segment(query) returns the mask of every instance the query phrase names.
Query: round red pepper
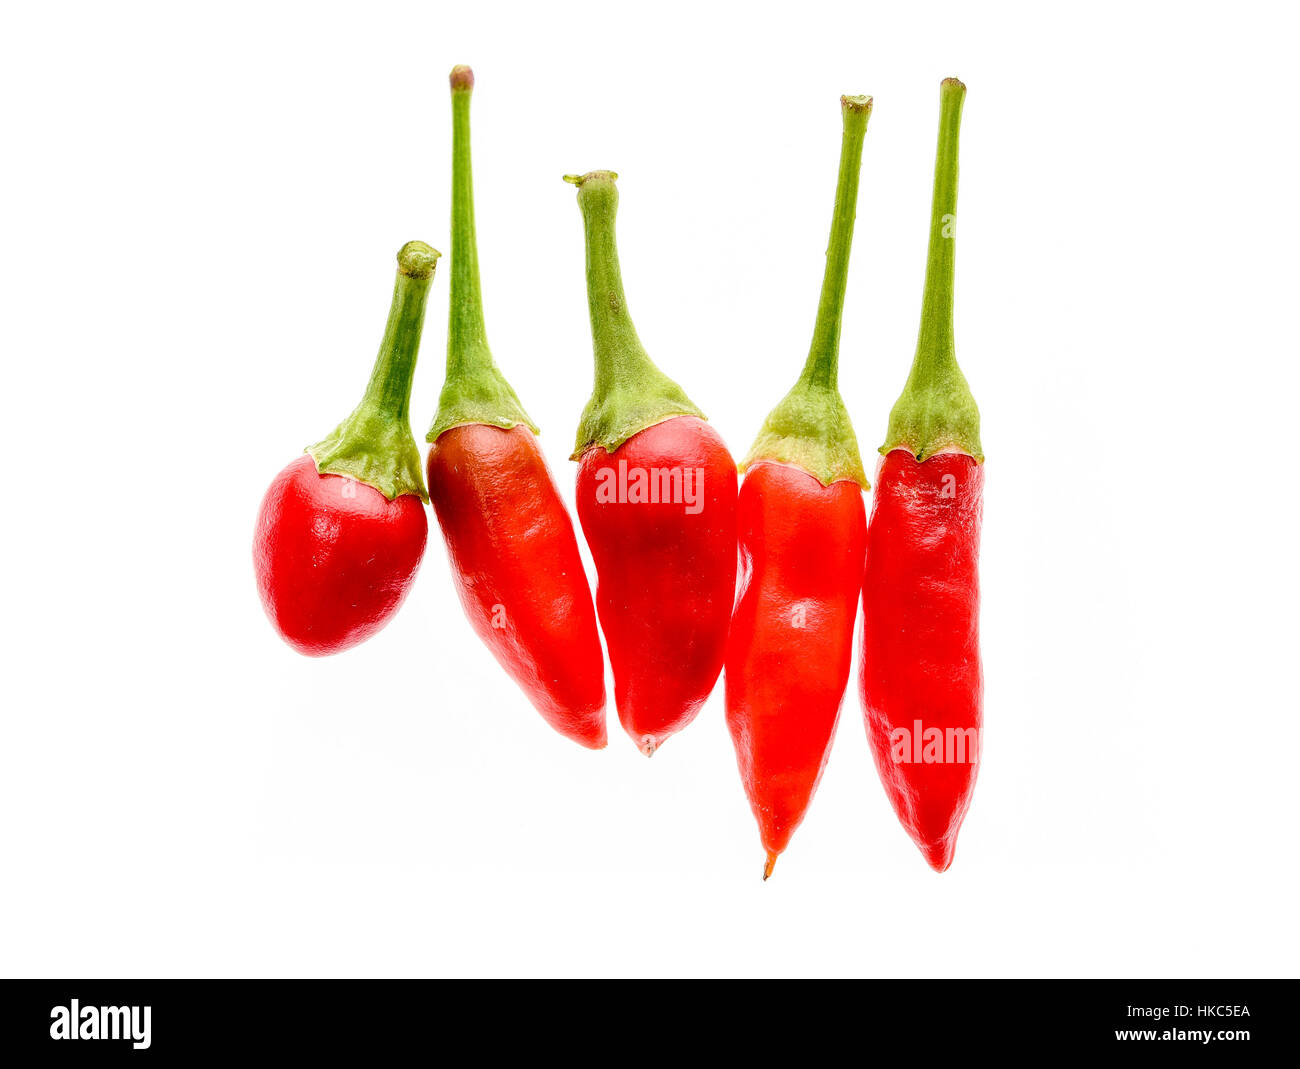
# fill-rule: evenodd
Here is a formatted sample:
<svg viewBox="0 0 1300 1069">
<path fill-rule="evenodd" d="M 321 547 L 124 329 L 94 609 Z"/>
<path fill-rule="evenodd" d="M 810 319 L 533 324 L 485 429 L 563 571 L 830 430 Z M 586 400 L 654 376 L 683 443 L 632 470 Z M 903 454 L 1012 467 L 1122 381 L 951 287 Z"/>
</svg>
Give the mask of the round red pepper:
<svg viewBox="0 0 1300 1069">
<path fill-rule="evenodd" d="M 839 337 L 857 197 L 862 148 L 871 108 L 870 97 L 843 97 L 843 141 L 832 228 L 814 339 L 800 379 L 770 416 L 745 462 L 746 472 L 739 494 L 740 593 L 731 627 L 726 664 L 727 719 L 745 789 L 766 851 L 765 880 L 806 813 L 827 761 L 849 675 L 857 601 L 861 583 L 866 521 L 861 491 L 867 486 L 855 435 L 837 386 Z"/>
<path fill-rule="evenodd" d="M 578 186 L 586 240 L 587 284 L 595 363 L 595 388 L 581 420 L 573 459 L 578 460 L 577 503 L 579 518 L 598 571 L 597 606 L 614 674 L 616 703 L 623 728 L 647 757 L 692 721 L 708 697 L 721 671 L 733 602 L 736 567 L 736 466 L 724 443 L 680 387 L 656 367 L 643 349 L 627 310 L 614 234 L 618 195 L 613 172 L 599 171 L 567 179 Z"/>
<path fill-rule="evenodd" d="M 302 653 L 317 656 L 340 652 L 367 639 L 385 625 L 403 601 L 420 565 L 428 534 L 418 450 L 409 427 L 409 399 L 428 293 L 438 253 L 422 242 L 410 242 L 399 253 L 397 279 L 386 331 L 364 399 L 334 433 L 287 466 L 272 483 L 258 512 L 253 551 L 257 586 L 268 616 L 286 642 Z"/>
<path fill-rule="evenodd" d="M 977 407 L 956 360 L 952 321 L 959 126 L 966 87 L 950 78 L 941 88 L 941 114 L 922 322 L 916 354 L 907 384 L 891 414 L 868 532 L 863 582 L 862 697 L 868 734 L 881 780 L 900 820 L 932 867 L 943 872 L 951 864 L 959 830 L 970 804 L 980 757 L 983 688 L 978 636 L 978 554 L 982 512 L 983 460 Z"/>
<path fill-rule="evenodd" d="M 442 531 L 461 603 L 476 633 L 549 724 L 560 733 L 591 749 L 606 746 L 604 665 L 591 594 L 571 521 L 537 442 L 535 428 L 493 360 L 485 334 L 474 221 L 469 114 L 474 77 L 468 66 L 452 70 L 453 142 L 451 290 L 446 381 L 431 431 L 427 469 L 430 497 Z"/>
</svg>

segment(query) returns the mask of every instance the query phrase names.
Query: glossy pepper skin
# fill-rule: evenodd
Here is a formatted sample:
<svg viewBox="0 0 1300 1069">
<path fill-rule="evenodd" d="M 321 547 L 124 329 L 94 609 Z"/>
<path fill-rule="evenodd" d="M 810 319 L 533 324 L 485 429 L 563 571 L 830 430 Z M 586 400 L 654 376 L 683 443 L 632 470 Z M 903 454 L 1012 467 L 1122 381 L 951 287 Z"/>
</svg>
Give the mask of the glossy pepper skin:
<svg viewBox="0 0 1300 1069">
<path fill-rule="evenodd" d="M 864 570 L 861 693 L 868 736 L 885 790 L 902 824 L 935 871 L 945 871 L 952 863 L 959 831 L 969 808 L 978 770 L 983 719 L 983 690 L 979 643 L 979 551 L 984 474 L 978 410 L 955 356 L 952 321 L 959 124 L 966 87 L 950 78 L 941 87 L 941 115 L 925 290 L 918 347 L 907 385 L 891 413 L 869 526 Z"/>
<path fill-rule="evenodd" d="M 597 603 L 614 673 L 616 702 L 621 724 L 640 749 L 650 754 L 694 719 L 715 684 L 722 666 L 735 585 L 736 464 L 715 430 L 696 417 L 675 417 L 639 432 L 611 453 L 597 444 L 582 454 L 577 481 L 578 515 L 598 572 Z M 643 501 L 627 475 L 627 494 L 618 494 L 619 472 L 685 472 L 697 501 Z"/>
<path fill-rule="evenodd" d="M 584 223 L 588 304 L 595 361 L 595 387 L 581 419 L 573 459 L 578 460 L 577 503 L 579 518 L 598 571 L 597 606 L 613 670 L 620 723 L 647 757 L 695 717 L 715 684 L 723 664 L 736 578 L 736 467 L 723 442 L 679 386 L 655 366 L 643 348 L 627 310 L 614 235 L 618 196 L 614 172 L 597 171 L 566 179 L 579 187 L 578 200 Z"/>
<path fill-rule="evenodd" d="M 747 460 L 739 497 L 740 582 L 726 658 L 726 714 L 742 780 L 766 853 L 765 880 L 805 815 L 826 766 L 850 672 L 854 625 L 861 582 L 866 526 L 862 492 L 867 484 L 855 435 L 837 386 L 839 340 L 863 144 L 872 101 L 868 97 L 843 97 L 843 141 L 831 233 L 816 326 L 807 361 L 798 382 L 768 418 Z"/>
<path fill-rule="evenodd" d="M 572 523 L 535 437 L 535 428 L 493 360 L 485 334 L 474 219 L 469 114 L 474 79 L 470 68 L 458 65 L 450 75 L 453 116 L 453 145 L 451 290 L 446 381 L 428 441 L 432 443 L 426 463 L 430 497 L 446 544 L 453 578 L 465 613 L 476 633 L 552 728 L 585 747 L 596 749 L 606 746 L 604 663 L 592 599 Z"/>
<path fill-rule="evenodd" d="M 869 738 L 879 773 L 899 819 L 934 869 L 948 869 L 975 784 L 983 692 L 978 630 L 979 606 L 978 562 L 984 469 L 972 456 L 947 452 L 920 462 L 906 449 L 895 449 L 884 458 L 878 472 L 867 544 L 863 601 L 862 695 Z"/>
<path fill-rule="evenodd" d="M 591 596 L 572 525 L 532 431 L 523 425 L 507 429 L 472 423 L 446 430 L 430 451 L 427 470 L 429 489 L 446 544 L 461 603 L 477 634 L 554 730 L 591 749 L 606 746 L 604 666 Z"/>
<path fill-rule="evenodd" d="M 407 494 L 390 501 L 372 487 L 343 476 L 318 473 L 314 460 L 306 455 L 290 463 L 273 481 L 259 511 L 254 543 L 255 567 L 259 592 L 268 615 L 286 642 L 304 654 L 318 656 L 336 653 L 358 644 L 381 629 L 404 601 L 427 545 L 427 521 L 424 506 L 417 496 Z"/>
<path fill-rule="evenodd" d="M 849 675 L 866 528 L 861 488 L 853 481 L 838 481 L 827 488 L 805 471 L 772 462 L 760 462 L 748 469 L 739 492 L 739 529 L 741 552 L 740 596 L 732 624 L 726 663 L 726 713 L 743 785 L 756 818 L 767 859 L 765 879 L 803 818 L 825 769 Z"/>
<path fill-rule="evenodd" d="M 388 622 L 404 600 L 420 564 L 428 535 L 418 452 L 409 427 L 409 395 L 422 327 L 426 298 L 438 253 L 422 242 L 410 242 L 398 254 L 399 269 L 387 328 L 366 394 L 354 412 L 327 438 L 290 464 L 275 478 L 262 501 L 255 527 L 253 554 L 257 587 L 267 615 L 285 641 L 300 652 L 315 657 L 341 652 L 371 637 Z"/>
</svg>

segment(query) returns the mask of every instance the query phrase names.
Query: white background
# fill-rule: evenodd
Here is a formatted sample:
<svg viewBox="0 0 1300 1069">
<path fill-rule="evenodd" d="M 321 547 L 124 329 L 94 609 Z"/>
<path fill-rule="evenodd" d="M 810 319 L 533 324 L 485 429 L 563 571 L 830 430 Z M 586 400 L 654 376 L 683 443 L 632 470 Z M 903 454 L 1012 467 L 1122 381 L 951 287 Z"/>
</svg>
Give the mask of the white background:
<svg viewBox="0 0 1300 1069">
<path fill-rule="evenodd" d="M 16 974 L 1278 975 L 1296 973 L 1296 481 L 1295 32 L 1268 5 L 624 4 L 102 5 L 9 8 L 0 35 L 5 158 L 0 249 L 5 463 L 3 739 L 0 743 L 0 970 Z M 591 382 L 580 217 L 563 173 L 610 167 L 621 172 L 620 240 L 629 304 L 649 352 L 689 390 L 739 456 L 796 374 L 812 331 L 839 149 L 839 93 L 873 93 L 843 334 L 842 386 L 866 453 L 878 444 L 911 358 L 919 310 L 940 78 L 966 81 L 957 290 L 958 353 L 982 410 L 987 463 L 983 626 L 987 681 L 985 762 L 952 870 L 934 875 L 896 822 L 874 773 L 852 687 L 821 793 L 769 883 L 716 694 L 694 725 L 647 762 L 611 719 L 610 748 L 591 754 L 550 732 L 473 636 L 456 603 L 437 526 L 411 600 L 377 639 L 336 659 L 305 660 L 278 641 L 257 603 L 249 554 L 256 506 L 274 473 L 346 415 L 360 394 L 384 323 L 397 248 L 412 237 L 449 251 L 449 67 L 472 63 L 479 235 L 488 328 L 496 358 L 538 423 L 557 479 L 572 501 L 571 439 Z M 435 280 L 411 410 L 421 441 L 441 386 L 447 271 Z"/>
</svg>

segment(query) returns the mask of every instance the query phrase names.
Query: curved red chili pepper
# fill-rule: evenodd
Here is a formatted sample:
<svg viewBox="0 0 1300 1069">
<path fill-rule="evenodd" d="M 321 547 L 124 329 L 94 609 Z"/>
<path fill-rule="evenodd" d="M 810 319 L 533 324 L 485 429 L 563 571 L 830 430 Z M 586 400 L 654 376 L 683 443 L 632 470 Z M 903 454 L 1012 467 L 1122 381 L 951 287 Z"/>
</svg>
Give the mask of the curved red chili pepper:
<svg viewBox="0 0 1300 1069">
<path fill-rule="evenodd" d="M 614 173 L 602 171 L 568 179 L 578 185 L 586 239 L 588 296 L 596 367 L 595 388 L 582 417 L 573 458 L 580 461 L 577 483 L 577 511 L 598 572 L 597 606 L 614 674 L 616 703 L 623 728 L 647 756 L 692 721 L 712 690 L 722 667 L 733 602 L 736 566 L 736 466 L 724 443 L 677 384 L 662 373 L 645 353 L 627 311 L 614 236 L 618 196 Z"/>
<path fill-rule="evenodd" d="M 473 77 L 469 67 L 456 67 L 450 76 L 453 108 L 453 189 L 451 281 L 447 377 L 431 431 L 427 470 L 430 498 L 442 530 L 462 606 L 477 634 L 550 725 L 566 737 L 592 749 L 606 746 L 604 665 L 591 594 L 570 518 L 535 438 L 536 429 L 492 359 L 484 328 L 474 222 L 469 116 Z"/>
<path fill-rule="evenodd" d="M 399 269 L 385 334 L 364 399 L 334 433 L 284 468 L 269 487 L 259 510 L 253 548 L 257 586 L 267 614 L 285 641 L 304 654 L 319 656 L 340 652 L 367 639 L 385 625 L 404 600 L 421 561 L 428 533 L 418 453 L 409 425 L 409 399 L 428 293 L 438 253 L 422 242 L 410 242 L 398 254 Z"/>
<path fill-rule="evenodd" d="M 446 543 L 462 605 L 477 634 L 554 730 L 592 749 L 606 746 L 604 667 L 592 599 L 571 522 L 531 429 L 520 425 L 509 430 L 473 423 L 444 431 L 429 454 L 428 485 Z"/>
<path fill-rule="evenodd" d="M 745 464 L 747 469 L 739 494 L 740 593 L 731 627 L 726 664 L 727 719 L 744 785 L 766 853 L 765 880 L 804 816 L 825 768 L 849 675 L 857 601 L 861 583 L 866 521 L 861 491 L 868 486 L 853 429 L 837 387 L 838 348 L 863 143 L 871 108 L 871 98 L 844 96 L 842 150 L 830 242 L 814 339 L 800 380 L 768 418 Z"/>
<path fill-rule="evenodd" d="M 982 724 L 982 680 L 978 636 L 978 553 L 982 511 L 983 463 L 978 411 L 955 357 L 952 320 L 958 137 L 965 86 L 949 78 L 941 89 L 941 116 L 922 324 L 915 359 L 905 390 L 891 413 L 868 531 L 863 583 L 862 698 L 868 733 L 879 773 L 899 819 L 933 868 L 943 872 L 951 863 L 961 825 L 969 806 L 978 769 Z"/>
</svg>

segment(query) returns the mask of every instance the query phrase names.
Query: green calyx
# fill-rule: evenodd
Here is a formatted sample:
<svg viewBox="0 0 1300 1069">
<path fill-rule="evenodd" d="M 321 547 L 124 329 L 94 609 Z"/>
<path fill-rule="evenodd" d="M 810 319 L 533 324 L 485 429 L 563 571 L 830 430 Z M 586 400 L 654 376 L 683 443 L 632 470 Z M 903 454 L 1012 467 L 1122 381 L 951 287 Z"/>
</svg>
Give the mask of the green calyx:
<svg viewBox="0 0 1300 1069">
<path fill-rule="evenodd" d="M 953 281 L 954 277 L 959 133 L 966 86 L 953 77 L 941 85 L 941 108 L 923 308 L 916 352 L 907 383 L 891 412 L 885 444 L 879 449 L 882 454 L 905 447 L 920 461 L 941 452 L 961 452 L 983 461 L 978 408 L 956 359 L 953 326 Z"/>
<path fill-rule="evenodd" d="M 871 97 L 842 96 L 843 135 L 834 211 L 818 313 L 811 348 L 799 380 L 767 418 L 751 450 L 740 466 L 742 471 L 760 459 L 795 465 L 813 475 L 826 487 L 839 480 L 851 480 L 866 489 L 869 485 L 849 415 L 838 388 L 838 364 L 842 314 L 854 226 L 863 143 L 872 106 Z"/>
<path fill-rule="evenodd" d="M 523 424 L 537 434 L 538 429 L 523 409 L 518 397 L 496 366 L 487 341 L 483 313 L 474 214 L 470 127 L 470 106 L 474 80 L 470 67 L 456 66 L 450 76 L 453 120 L 451 277 L 446 376 L 436 415 L 425 440 L 432 442 L 451 427 L 480 423 L 507 429 Z"/>
<path fill-rule="evenodd" d="M 584 220 L 587 289 L 595 363 L 595 387 L 581 417 L 572 459 L 577 459 L 590 447 L 597 444 L 612 452 L 641 430 L 681 414 L 705 419 L 680 386 L 653 363 L 641 343 L 626 307 L 615 235 L 618 196 L 615 172 L 594 171 L 582 176 L 565 176 L 565 180 L 578 186 L 578 201 Z"/>
<path fill-rule="evenodd" d="M 398 270 L 386 329 L 366 392 L 355 410 L 326 438 L 305 450 L 312 456 L 320 473 L 352 477 L 377 489 L 390 501 L 404 494 L 413 494 L 427 501 L 419 450 L 410 428 L 409 407 L 412 379 L 417 359 L 429 288 L 440 253 L 421 241 L 408 242 L 398 253 Z"/>
</svg>

